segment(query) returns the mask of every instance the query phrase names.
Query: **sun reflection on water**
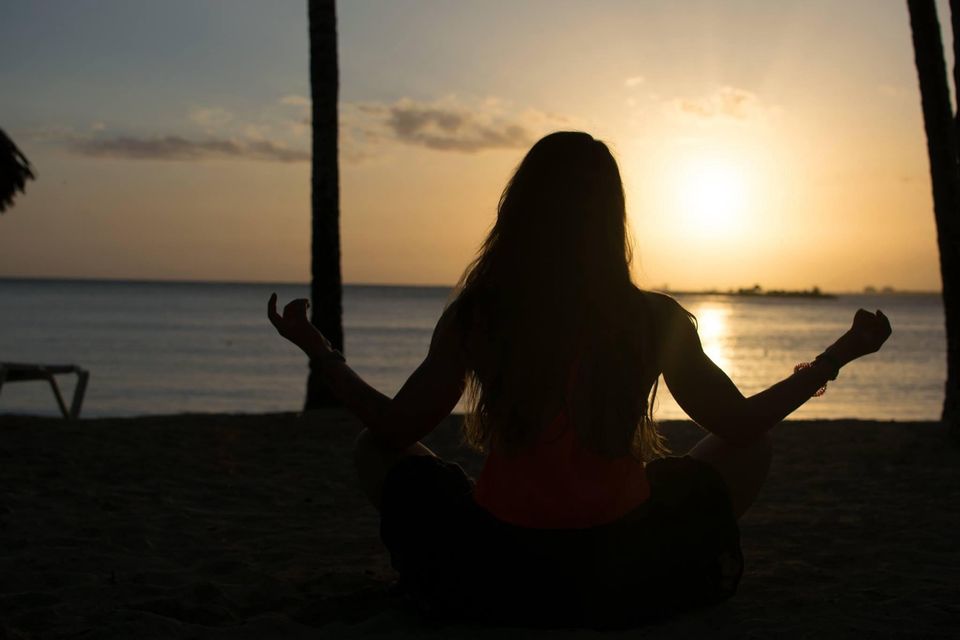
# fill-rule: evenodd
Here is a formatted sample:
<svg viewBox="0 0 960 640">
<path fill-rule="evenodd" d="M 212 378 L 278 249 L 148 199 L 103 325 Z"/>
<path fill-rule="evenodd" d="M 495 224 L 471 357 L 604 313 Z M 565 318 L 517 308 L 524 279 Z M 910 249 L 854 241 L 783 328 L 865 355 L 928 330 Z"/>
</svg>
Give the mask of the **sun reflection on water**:
<svg viewBox="0 0 960 640">
<path fill-rule="evenodd" d="M 717 366 L 730 376 L 732 372 L 732 354 L 730 350 L 729 339 L 731 333 L 729 323 L 731 310 L 728 305 L 712 302 L 707 302 L 690 309 L 697 319 L 698 331 L 704 351 Z"/>
</svg>

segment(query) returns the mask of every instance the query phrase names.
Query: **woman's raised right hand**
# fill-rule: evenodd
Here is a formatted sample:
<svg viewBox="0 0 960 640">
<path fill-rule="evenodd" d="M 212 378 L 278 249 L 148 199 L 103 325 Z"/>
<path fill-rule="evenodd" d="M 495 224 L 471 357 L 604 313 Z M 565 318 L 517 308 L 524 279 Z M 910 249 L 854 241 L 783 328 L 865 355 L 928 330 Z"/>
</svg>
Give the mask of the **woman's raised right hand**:
<svg viewBox="0 0 960 640">
<path fill-rule="evenodd" d="M 892 328 L 888 318 L 878 309 L 874 314 L 864 309 L 859 309 L 855 315 L 851 328 L 827 350 L 841 359 L 845 363 L 868 354 L 877 352 L 892 333 Z"/>
</svg>

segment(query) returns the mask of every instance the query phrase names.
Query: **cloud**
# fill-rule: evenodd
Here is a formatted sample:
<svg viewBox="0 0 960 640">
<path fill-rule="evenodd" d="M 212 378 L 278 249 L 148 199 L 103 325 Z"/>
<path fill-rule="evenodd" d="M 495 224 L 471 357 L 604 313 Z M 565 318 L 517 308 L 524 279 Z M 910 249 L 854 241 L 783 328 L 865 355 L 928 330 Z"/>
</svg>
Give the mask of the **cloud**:
<svg viewBox="0 0 960 640">
<path fill-rule="evenodd" d="M 310 160 L 310 152 L 285 147 L 266 140 L 242 140 L 210 138 L 199 140 L 194 140 L 175 135 L 144 137 L 118 135 L 118 136 L 68 140 L 66 147 L 78 155 L 97 158 L 111 158 L 133 160 L 152 160 L 193 161 L 230 158 L 290 163 Z"/>
<path fill-rule="evenodd" d="M 458 151 L 470 153 L 486 149 L 524 148 L 532 142 L 532 135 L 521 123 L 500 118 L 492 118 L 481 112 L 473 112 L 463 109 L 436 107 L 406 101 L 390 106 L 386 123 L 398 140 L 438 150 Z"/>
<path fill-rule="evenodd" d="M 687 98 L 677 98 L 667 101 L 665 105 L 668 112 L 704 123 L 725 121 L 730 122 L 742 122 L 759 119 L 764 119 L 779 110 L 775 107 L 764 104 L 757 95 L 749 91 L 728 86 L 724 86 L 707 96 L 695 99 Z"/>
<path fill-rule="evenodd" d="M 70 139 L 77 134 L 76 129 L 70 126 L 55 124 L 44 124 L 24 130 L 22 137 L 31 139 L 36 142 L 57 144 L 66 139 Z M 96 122 L 91 128 L 96 129 Z"/>
<path fill-rule="evenodd" d="M 635 76 L 629 77 L 624 80 L 624 86 L 627 88 L 633 88 L 637 87 L 641 85 L 645 82 L 645 77 L 637 75 L 639 76 Z"/>
<path fill-rule="evenodd" d="M 500 100 L 490 98 L 469 105 L 452 98 L 428 102 L 403 99 L 390 104 L 376 103 L 345 104 L 341 110 L 341 128 L 346 148 L 359 157 L 363 155 L 359 150 L 362 145 L 390 140 L 440 151 L 471 153 L 500 149 L 522 149 L 528 147 L 538 135 L 563 125 L 566 119 L 533 110 L 515 111 Z"/>
<path fill-rule="evenodd" d="M 526 149 L 542 134 L 573 125 L 568 118 L 531 109 L 518 109 L 506 102 L 492 98 L 466 102 L 450 97 L 432 101 L 400 100 L 388 103 L 374 102 L 341 103 L 339 140 L 340 156 L 345 162 L 356 163 L 379 157 L 392 145 L 412 145 L 441 152 L 476 153 L 489 150 Z M 312 155 L 303 147 L 309 144 L 309 113 L 291 118 L 289 112 L 276 114 L 268 111 L 256 121 L 244 120 L 217 106 L 191 109 L 185 128 L 172 135 L 122 134 L 105 129 L 85 134 L 67 131 L 56 138 L 57 143 L 75 154 L 92 158 L 112 158 L 130 160 L 203 161 L 229 159 L 242 159 L 289 163 L 307 161 Z M 272 103 L 305 108 L 306 97 L 287 95 Z M 194 125 L 206 125 L 199 130 Z"/>
</svg>

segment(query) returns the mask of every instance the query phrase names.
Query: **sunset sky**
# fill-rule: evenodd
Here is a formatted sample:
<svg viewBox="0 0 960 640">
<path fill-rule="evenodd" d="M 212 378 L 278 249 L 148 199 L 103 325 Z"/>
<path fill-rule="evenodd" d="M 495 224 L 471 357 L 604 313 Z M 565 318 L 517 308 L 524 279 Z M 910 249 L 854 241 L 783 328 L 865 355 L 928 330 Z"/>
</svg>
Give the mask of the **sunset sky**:
<svg viewBox="0 0 960 640">
<path fill-rule="evenodd" d="M 341 223 L 344 280 L 349 283 L 453 284 L 494 220 L 496 201 L 513 168 L 537 137 L 557 129 L 582 129 L 608 142 L 621 167 L 636 246 L 635 276 L 642 286 L 692 289 L 752 286 L 858 291 L 867 285 L 929 290 L 941 288 L 924 137 L 906 6 L 902 0 L 785 1 L 371 1 L 338 2 L 341 91 Z M 0 123 L 34 163 L 39 178 L 0 220 L 0 277 L 64 277 L 307 282 L 309 276 L 310 172 L 308 44 L 305 1 L 5 1 L 0 32 Z M 939 3 L 949 49 L 947 2 Z"/>
</svg>

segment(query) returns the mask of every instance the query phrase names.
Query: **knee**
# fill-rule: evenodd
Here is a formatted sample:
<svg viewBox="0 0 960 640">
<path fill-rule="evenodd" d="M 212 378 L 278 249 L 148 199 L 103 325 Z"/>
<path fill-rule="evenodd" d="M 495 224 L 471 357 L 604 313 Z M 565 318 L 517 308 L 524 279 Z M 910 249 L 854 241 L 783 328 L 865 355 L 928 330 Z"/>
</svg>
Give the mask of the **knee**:
<svg viewBox="0 0 960 640">
<path fill-rule="evenodd" d="M 379 448 L 373 436 L 368 429 L 363 429 L 358 435 L 354 443 L 354 454 L 353 458 L 355 467 L 358 471 L 362 468 L 368 465 L 371 458 L 375 456 Z"/>
<path fill-rule="evenodd" d="M 773 445 L 772 444 L 772 438 L 769 432 L 764 432 L 757 440 L 750 445 L 751 452 L 751 456 L 764 470 L 764 475 L 769 468 L 772 456 Z"/>
<path fill-rule="evenodd" d="M 360 432 L 355 440 L 354 449 L 354 464 L 358 474 L 363 475 L 372 468 L 380 471 L 388 467 L 406 452 L 384 446 L 382 440 L 378 438 L 367 428 Z"/>
<path fill-rule="evenodd" d="M 772 438 L 769 431 L 763 433 L 753 441 L 750 444 L 748 448 L 751 449 L 754 454 L 760 457 L 765 457 L 769 458 L 772 453 Z"/>
<path fill-rule="evenodd" d="M 762 453 L 769 455 L 772 451 L 772 438 L 770 432 L 768 431 L 762 434 L 756 441 L 754 444 L 755 448 Z"/>
<path fill-rule="evenodd" d="M 738 456 L 754 457 L 758 455 L 769 455 L 772 451 L 772 439 L 769 431 L 765 431 L 759 435 L 751 437 L 750 439 L 731 441 L 732 440 L 721 439 L 724 445 L 735 451 Z"/>
<path fill-rule="evenodd" d="M 732 446 L 731 451 L 732 458 L 737 460 L 746 467 L 755 468 L 764 468 L 764 473 L 769 466 L 772 455 L 772 439 L 769 432 L 765 432 L 748 441 L 742 442 Z"/>
</svg>

